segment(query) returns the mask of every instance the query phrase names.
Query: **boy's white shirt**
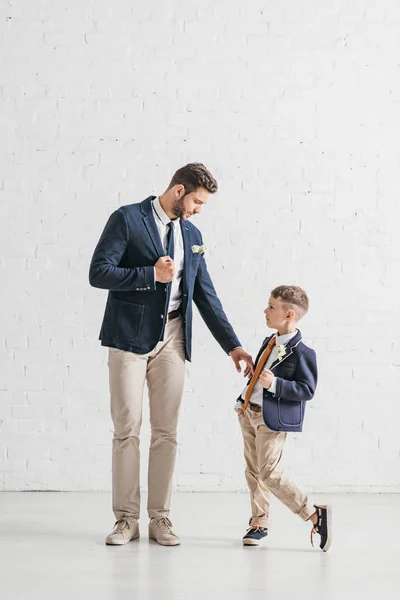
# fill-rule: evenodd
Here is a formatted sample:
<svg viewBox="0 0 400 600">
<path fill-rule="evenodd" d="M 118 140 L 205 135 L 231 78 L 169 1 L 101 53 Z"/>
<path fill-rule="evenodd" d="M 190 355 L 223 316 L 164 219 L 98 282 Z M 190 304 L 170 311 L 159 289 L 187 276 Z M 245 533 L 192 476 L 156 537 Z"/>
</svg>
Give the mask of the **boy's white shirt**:
<svg viewBox="0 0 400 600">
<path fill-rule="evenodd" d="M 268 369 L 278 358 L 278 347 L 283 345 L 284 346 L 298 333 L 297 329 L 295 332 L 278 336 L 279 335 L 275 334 L 276 342 L 264 366 L 264 369 Z M 250 400 L 253 403 L 262 406 L 263 392 L 264 389 L 259 380 L 255 384 Z M 276 389 L 276 379 L 274 375 L 272 383 L 268 391 L 275 395 Z M 238 400 L 235 406 L 235 410 L 242 408 L 243 404 Z M 241 397 L 244 400 L 248 384 L 247 384 L 242 392 Z"/>
</svg>

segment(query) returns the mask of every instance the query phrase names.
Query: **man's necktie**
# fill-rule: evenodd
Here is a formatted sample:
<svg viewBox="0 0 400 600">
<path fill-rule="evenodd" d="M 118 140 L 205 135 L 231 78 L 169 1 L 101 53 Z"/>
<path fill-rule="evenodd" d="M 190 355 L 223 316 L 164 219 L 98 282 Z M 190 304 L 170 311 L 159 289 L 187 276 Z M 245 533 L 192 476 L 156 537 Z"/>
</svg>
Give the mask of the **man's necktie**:
<svg viewBox="0 0 400 600">
<path fill-rule="evenodd" d="M 169 229 L 167 235 L 167 244 L 166 253 L 173 261 L 174 257 L 174 225 L 171 220 L 167 225 Z M 165 311 L 167 315 L 170 299 L 172 282 L 166 283 L 166 304 Z"/>
<path fill-rule="evenodd" d="M 252 394 L 253 390 L 262 371 L 266 362 L 272 351 L 272 350 L 276 343 L 276 336 L 274 335 L 268 343 L 259 360 L 256 367 L 253 375 L 247 388 L 245 395 L 243 410 L 246 410 Z"/>
<path fill-rule="evenodd" d="M 170 221 L 167 226 L 169 229 L 167 236 L 167 254 L 173 261 L 174 257 L 174 225 L 172 221 Z"/>
</svg>

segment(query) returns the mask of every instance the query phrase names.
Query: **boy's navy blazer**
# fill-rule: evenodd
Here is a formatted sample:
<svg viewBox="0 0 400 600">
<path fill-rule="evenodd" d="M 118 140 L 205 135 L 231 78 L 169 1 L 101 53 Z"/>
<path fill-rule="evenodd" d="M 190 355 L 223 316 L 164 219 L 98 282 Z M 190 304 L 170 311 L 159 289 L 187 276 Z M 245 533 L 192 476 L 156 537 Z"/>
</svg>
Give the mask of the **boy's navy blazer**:
<svg viewBox="0 0 400 600">
<path fill-rule="evenodd" d="M 318 377 L 316 355 L 314 350 L 306 346 L 302 340 L 301 333 L 298 329 L 297 334 L 285 345 L 286 353 L 280 361 L 276 359 L 269 368 L 274 374 L 276 378 L 276 390 L 275 395 L 264 388 L 262 412 L 264 422 L 267 427 L 273 431 L 292 432 L 302 432 L 306 402 L 314 397 Z M 256 359 L 256 365 L 262 353 L 273 336 L 269 336 L 264 340 Z"/>
<path fill-rule="evenodd" d="M 102 345 L 140 354 L 149 353 L 163 337 L 167 314 L 167 284 L 154 281 L 154 266 L 159 258 L 166 255 L 153 214 L 152 205 L 155 196 L 151 196 L 142 202 L 120 207 L 110 216 L 94 252 L 89 273 L 90 284 L 95 287 L 109 290 L 105 312 L 99 338 Z M 201 233 L 191 222 L 181 220 L 180 224 L 184 243 L 184 268 L 182 278 L 182 303 L 181 310 L 184 322 L 186 360 L 191 360 L 192 318 L 192 300 L 194 300 L 205 323 L 226 353 L 241 345 L 224 312 L 207 269 L 204 255 L 192 252 L 192 245 L 203 245 Z"/>
</svg>

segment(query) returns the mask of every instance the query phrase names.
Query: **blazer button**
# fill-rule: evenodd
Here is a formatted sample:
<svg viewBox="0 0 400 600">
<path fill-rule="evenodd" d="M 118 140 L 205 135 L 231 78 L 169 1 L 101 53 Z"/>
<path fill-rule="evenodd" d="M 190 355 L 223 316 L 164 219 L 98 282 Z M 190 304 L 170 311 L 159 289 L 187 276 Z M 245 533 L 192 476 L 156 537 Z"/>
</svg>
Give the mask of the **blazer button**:
<svg viewBox="0 0 400 600">
<path fill-rule="evenodd" d="M 164 314 L 161 314 L 160 317 L 162 320 L 164 318 Z"/>
</svg>

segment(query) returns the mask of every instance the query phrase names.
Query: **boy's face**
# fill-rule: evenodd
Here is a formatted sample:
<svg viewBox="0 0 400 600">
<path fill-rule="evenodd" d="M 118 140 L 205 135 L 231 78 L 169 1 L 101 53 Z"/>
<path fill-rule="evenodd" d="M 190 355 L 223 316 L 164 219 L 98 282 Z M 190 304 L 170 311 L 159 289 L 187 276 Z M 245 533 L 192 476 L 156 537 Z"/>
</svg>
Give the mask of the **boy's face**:
<svg viewBox="0 0 400 600">
<path fill-rule="evenodd" d="M 291 321 L 295 318 L 295 314 L 293 310 L 285 308 L 281 298 L 274 298 L 270 296 L 267 308 L 264 311 L 266 319 L 266 323 L 269 328 L 280 330 Z"/>
</svg>

